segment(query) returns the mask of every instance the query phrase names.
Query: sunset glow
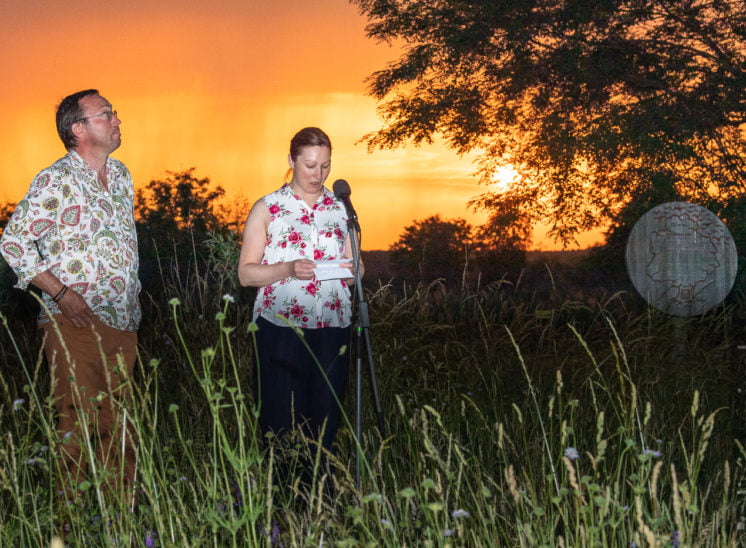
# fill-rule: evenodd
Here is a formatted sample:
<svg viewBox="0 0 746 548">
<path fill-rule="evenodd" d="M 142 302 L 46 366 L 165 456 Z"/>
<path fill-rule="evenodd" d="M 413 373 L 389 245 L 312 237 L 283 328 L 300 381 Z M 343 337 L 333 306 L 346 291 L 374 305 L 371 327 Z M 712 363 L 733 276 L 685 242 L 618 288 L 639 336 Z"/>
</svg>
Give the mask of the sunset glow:
<svg viewBox="0 0 746 548">
<path fill-rule="evenodd" d="M 398 56 L 396 49 L 365 38 L 365 19 L 345 0 L 328 0 L 315 4 L 291 0 L 268 2 L 230 0 L 219 2 L 165 0 L 155 3 L 136 0 L 121 5 L 79 0 L 69 2 L 4 0 L 0 5 L 0 65 L 5 68 L 0 123 L 4 129 L 0 154 L 0 202 L 20 200 L 34 175 L 65 153 L 54 129 L 54 106 L 66 94 L 94 86 L 115 105 L 122 120 L 122 147 L 112 155 L 128 164 L 138 188 L 170 172 L 194 167 L 196 174 L 224 187 L 229 195 L 252 201 L 280 186 L 287 167 L 287 147 L 293 132 L 307 125 L 321 126 L 331 137 L 334 149 L 329 186 L 337 177 L 348 180 L 364 232 L 363 249 L 386 249 L 411 222 L 437 213 L 446 218 L 462 217 L 477 225 L 487 216 L 467 209 L 467 201 L 486 190 L 477 184 L 472 163 L 439 145 L 368 153 L 359 138 L 381 126 L 374 100 L 365 95 L 364 78 Z"/>
</svg>

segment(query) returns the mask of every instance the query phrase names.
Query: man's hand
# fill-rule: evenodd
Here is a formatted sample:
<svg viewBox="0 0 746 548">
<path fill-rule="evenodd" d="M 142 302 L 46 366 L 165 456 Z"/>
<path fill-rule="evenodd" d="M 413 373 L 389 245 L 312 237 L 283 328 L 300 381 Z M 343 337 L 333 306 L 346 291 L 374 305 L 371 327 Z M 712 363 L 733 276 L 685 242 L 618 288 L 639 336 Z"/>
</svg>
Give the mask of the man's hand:
<svg viewBox="0 0 746 548">
<path fill-rule="evenodd" d="M 82 296 L 73 290 L 68 288 L 62 297 L 57 303 L 58 306 L 63 315 L 70 320 L 75 327 L 85 327 L 93 324 L 94 314 Z"/>
</svg>

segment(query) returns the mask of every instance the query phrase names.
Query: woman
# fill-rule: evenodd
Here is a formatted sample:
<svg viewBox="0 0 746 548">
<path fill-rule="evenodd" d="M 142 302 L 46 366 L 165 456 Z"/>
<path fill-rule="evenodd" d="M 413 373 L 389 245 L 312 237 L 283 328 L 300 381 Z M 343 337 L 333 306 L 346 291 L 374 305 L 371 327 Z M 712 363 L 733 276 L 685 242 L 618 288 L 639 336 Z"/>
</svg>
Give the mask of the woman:
<svg viewBox="0 0 746 548">
<path fill-rule="evenodd" d="M 293 174 L 291 181 L 255 203 L 246 220 L 238 268 L 240 285 L 258 287 L 254 310 L 254 320 L 258 327 L 256 338 L 258 351 L 255 366 L 255 391 L 260 407 L 260 426 L 263 432 L 283 433 L 298 428 L 314 440 L 321 438 L 324 449 L 331 449 L 341 417 L 341 403 L 348 370 L 348 346 L 350 335 L 351 303 L 347 280 L 335 279 L 319 281 L 313 271 L 318 261 L 351 259 L 340 266 L 353 270 L 350 237 L 347 232 L 347 216 L 344 206 L 324 185 L 331 168 L 331 144 L 327 135 L 319 128 L 304 128 L 291 139 L 288 161 Z M 302 340 L 295 328 L 301 328 Z"/>
</svg>

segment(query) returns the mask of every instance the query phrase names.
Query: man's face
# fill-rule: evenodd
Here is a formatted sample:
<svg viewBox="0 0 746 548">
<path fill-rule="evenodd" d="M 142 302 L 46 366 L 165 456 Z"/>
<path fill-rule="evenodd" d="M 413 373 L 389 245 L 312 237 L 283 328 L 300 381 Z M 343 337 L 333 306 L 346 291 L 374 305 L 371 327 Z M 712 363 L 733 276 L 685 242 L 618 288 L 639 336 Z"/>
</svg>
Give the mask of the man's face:
<svg viewBox="0 0 746 548">
<path fill-rule="evenodd" d="M 119 127 L 121 122 L 114 112 L 110 103 L 104 98 L 98 95 L 90 95 L 80 99 L 79 104 L 83 112 L 82 119 L 75 123 L 81 128 L 78 137 L 78 149 L 98 150 L 108 154 L 117 149 L 121 143 L 121 133 Z"/>
</svg>

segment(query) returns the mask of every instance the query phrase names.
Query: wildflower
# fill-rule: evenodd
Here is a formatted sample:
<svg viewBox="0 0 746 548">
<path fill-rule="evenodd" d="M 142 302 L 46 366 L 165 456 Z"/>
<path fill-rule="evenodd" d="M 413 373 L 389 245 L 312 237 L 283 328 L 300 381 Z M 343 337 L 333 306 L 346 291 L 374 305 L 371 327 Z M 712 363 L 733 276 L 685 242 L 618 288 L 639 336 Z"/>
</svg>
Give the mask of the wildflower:
<svg viewBox="0 0 746 548">
<path fill-rule="evenodd" d="M 222 298 L 225 301 L 232 304 L 235 303 L 235 299 L 232 295 L 228 294 L 224 294 Z"/>
<path fill-rule="evenodd" d="M 181 304 L 179 299 L 174 297 L 175 298 L 173 298 L 169 300 L 169 304 L 172 306 L 177 306 Z"/>
<path fill-rule="evenodd" d="M 145 546 L 149 548 L 151 548 L 155 546 L 155 538 L 156 534 L 152 531 L 148 531 L 146 534 L 145 541 Z"/>
<path fill-rule="evenodd" d="M 678 548 L 680 544 L 680 532 L 677 530 L 675 530 L 672 535 L 672 544 L 673 548 Z"/>
<path fill-rule="evenodd" d="M 380 520 L 382 521 L 381 522 L 384 526 L 390 530 L 393 530 L 393 526 L 390 520 L 384 518 Z"/>
<path fill-rule="evenodd" d="M 270 535 L 271 544 L 274 546 L 279 544 L 282 545 L 280 540 L 281 532 L 278 523 L 274 521 Z"/>
<path fill-rule="evenodd" d="M 572 447 L 567 447 L 564 452 L 564 456 L 570 460 L 573 461 L 573 460 L 577 460 L 580 456 L 576 448 Z"/>
<path fill-rule="evenodd" d="M 451 514 L 451 517 L 455 519 L 464 518 L 470 518 L 470 514 L 466 510 L 460 509 L 456 509 L 458 510 L 454 510 Z"/>
<path fill-rule="evenodd" d="M 27 466 L 28 465 L 34 465 L 36 463 L 36 459 L 32 458 L 31 458 L 26 461 Z"/>
<path fill-rule="evenodd" d="M 451 529 L 446 529 L 444 532 L 444 537 L 450 537 L 454 535 L 454 531 Z"/>
<path fill-rule="evenodd" d="M 661 452 L 657 450 L 645 449 L 643 453 L 644 456 L 661 457 L 662 453 Z"/>
<path fill-rule="evenodd" d="M 13 401 L 13 411 L 17 411 L 22 407 L 25 402 L 24 398 L 20 398 Z"/>
</svg>

